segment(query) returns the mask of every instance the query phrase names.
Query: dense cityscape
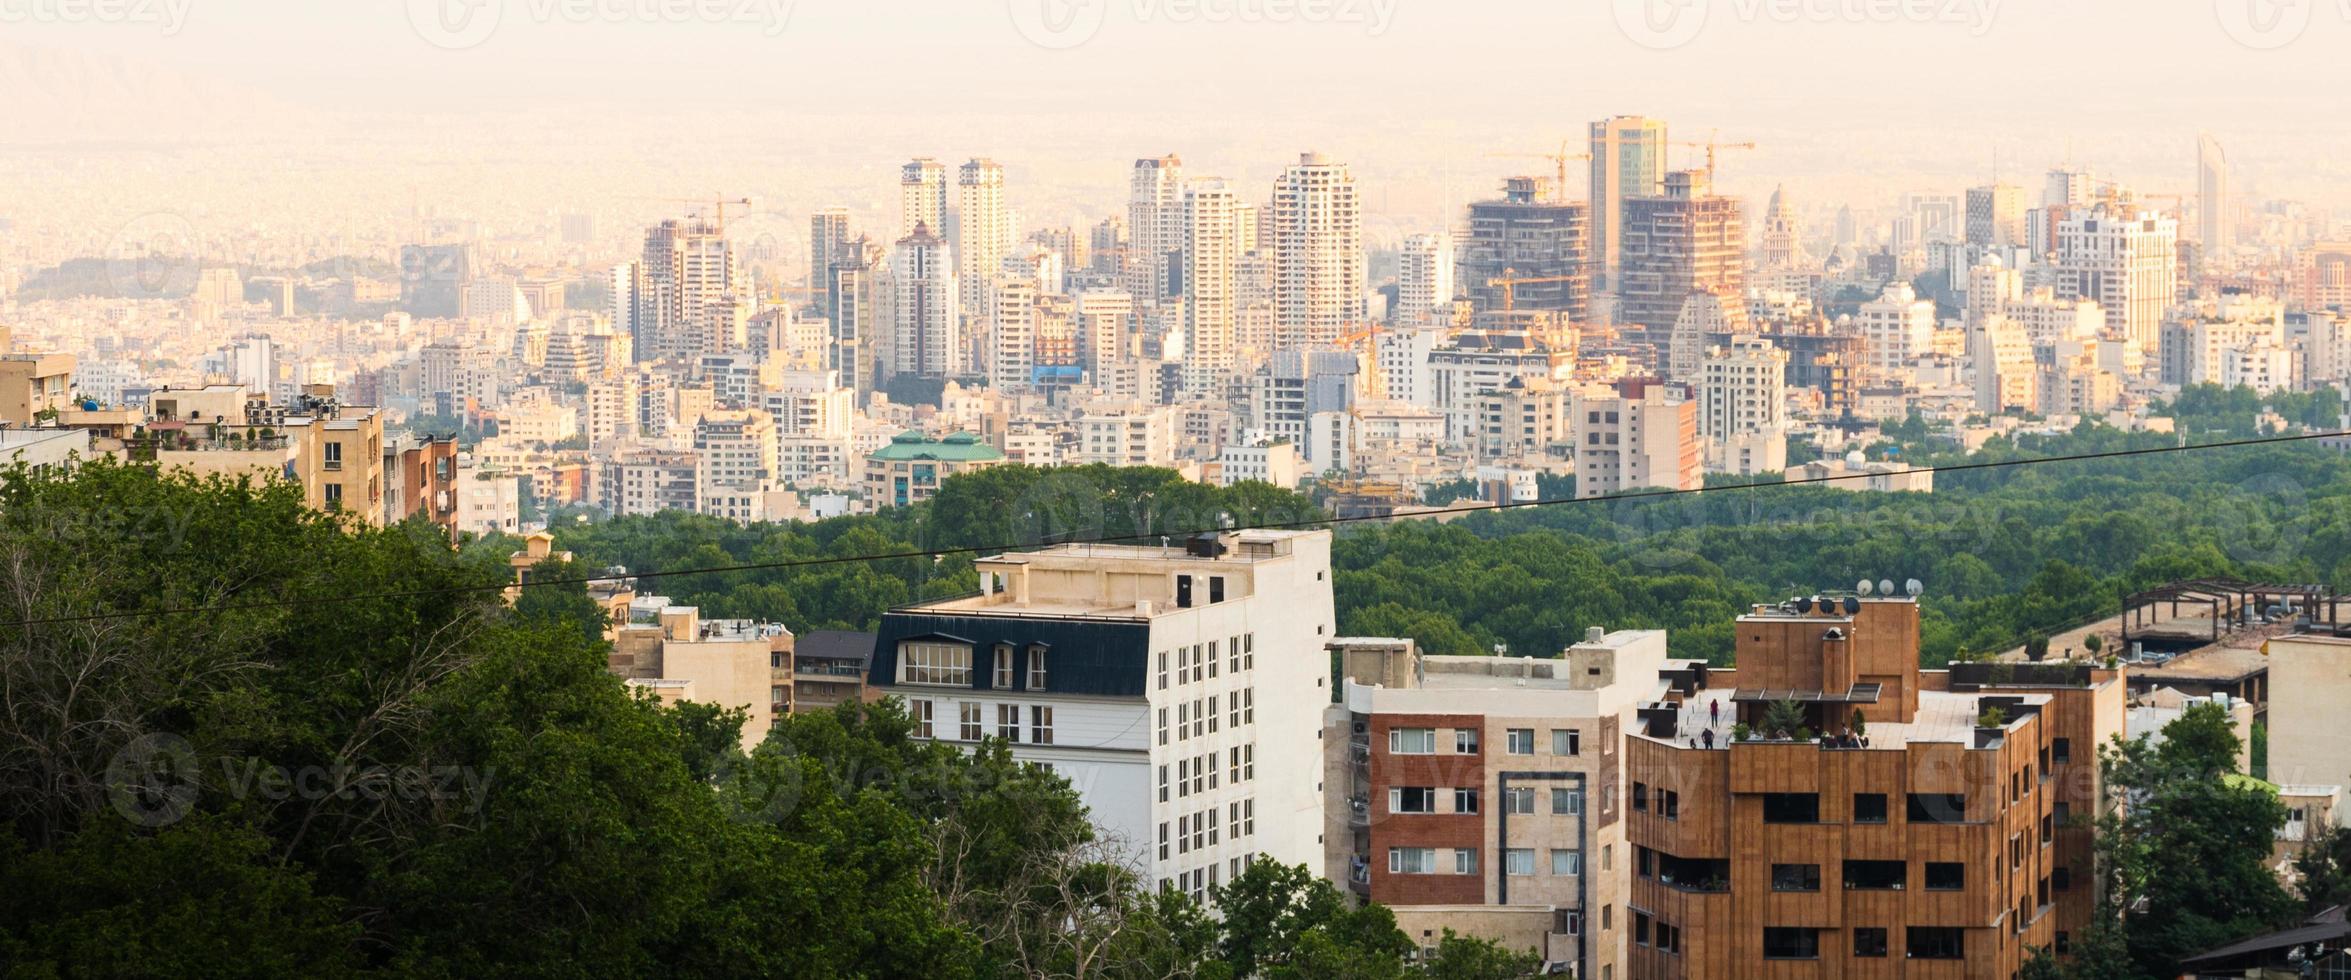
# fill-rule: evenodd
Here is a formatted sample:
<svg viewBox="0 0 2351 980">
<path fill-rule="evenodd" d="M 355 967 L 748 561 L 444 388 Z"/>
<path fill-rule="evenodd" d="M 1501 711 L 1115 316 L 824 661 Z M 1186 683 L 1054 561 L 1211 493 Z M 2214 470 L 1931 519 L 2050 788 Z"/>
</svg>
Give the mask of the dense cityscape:
<svg viewBox="0 0 2351 980">
<path fill-rule="evenodd" d="M 0 136 L 0 971 L 0 975 L 709 975 L 998 977 L 2351 978 L 2351 675 L 2351 215 L 2327 140 L 2177 91 L 2067 83 L 2126 112 L 2060 140 L 1982 117 L 1871 119 L 1909 96 L 1837 89 L 1843 123 L 1786 119 L 1802 69 L 1693 101 L 1670 81 L 1456 119 L 1399 97 L 1394 123 L 1342 94 L 1398 91 L 1355 58 L 1422 24 L 1424 54 L 1489 17 L 1393 4 L 984 4 L 880 43 L 822 5 L 397 4 L 270 25 L 321 45 L 237 66 L 243 16 L 198 4 L 23 7 L 42 47 L 0 47 L 20 131 Z M 1796 29 L 1883 39 L 1928 67 L 2039 12 L 1631 2 L 1592 15 L 1599 55 L 1629 74 L 1714 71 Z M 646 114 L 579 94 L 668 65 L 671 97 L 771 39 L 816 36 L 806 75 L 897 74 L 829 105 L 769 92 Z M 2218 41 L 2280 73 L 2324 56 L 2328 10 L 2251 19 L 2221 0 Z M 1210 44 L 1230 31 L 1233 86 L 1170 90 L 1162 118 L 1103 109 Z M 1005 60 L 956 114 L 898 88 L 962 96 L 911 53 Z M 420 115 L 352 95 L 412 66 Z M 623 70 L 613 52 L 664 30 L 694 42 Z M 329 37 L 344 17 L 389 40 L 381 60 Z M 1228 100 L 1289 83 L 1301 101 L 1251 114 Z"/>
</svg>

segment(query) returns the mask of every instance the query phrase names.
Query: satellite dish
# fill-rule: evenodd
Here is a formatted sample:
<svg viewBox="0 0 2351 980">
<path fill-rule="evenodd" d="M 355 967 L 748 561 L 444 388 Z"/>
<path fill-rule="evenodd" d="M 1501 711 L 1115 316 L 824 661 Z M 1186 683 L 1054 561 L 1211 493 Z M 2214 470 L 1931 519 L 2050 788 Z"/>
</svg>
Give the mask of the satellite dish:
<svg viewBox="0 0 2351 980">
<path fill-rule="evenodd" d="M 1859 597 L 1847 597 L 1844 601 L 1844 605 L 1845 611 L 1849 614 L 1857 614 L 1861 608 L 1861 603 Z"/>
<path fill-rule="evenodd" d="M 1803 598 L 1796 601 L 1797 608 L 1800 612 L 1809 613 L 1813 611 L 1815 599 L 1807 598 Z"/>
<path fill-rule="evenodd" d="M 1915 598 L 1919 596 L 1923 593 L 1923 584 L 1919 579 L 1912 578 L 1907 580 L 1906 585 L 1906 590 L 1909 596 Z"/>
<path fill-rule="evenodd" d="M 1867 596 L 1872 593 L 1874 586 L 1872 582 L 1864 578 L 1857 584 L 1856 591 L 1859 596 Z"/>
<path fill-rule="evenodd" d="M 1895 587 L 1891 579 L 1882 579 L 1878 584 L 1877 588 L 1879 593 L 1886 596 L 1893 596 L 1895 593 Z"/>
</svg>

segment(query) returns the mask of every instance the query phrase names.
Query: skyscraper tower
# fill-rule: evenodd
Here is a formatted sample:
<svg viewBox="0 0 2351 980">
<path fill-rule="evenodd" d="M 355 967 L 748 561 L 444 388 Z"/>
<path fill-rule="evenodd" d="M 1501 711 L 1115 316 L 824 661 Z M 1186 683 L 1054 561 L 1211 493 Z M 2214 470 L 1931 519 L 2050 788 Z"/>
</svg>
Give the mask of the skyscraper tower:
<svg viewBox="0 0 2351 980">
<path fill-rule="evenodd" d="M 734 296 L 743 279 L 731 249 L 718 225 L 700 218 L 666 220 L 648 230 L 639 264 L 634 344 L 638 360 L 676 359 L 691 362 L 704 353 L 716 352 L 721 331 L 708 315 L 713 302 Z"/>
<path fill-rule="evenodd" d="M 1503 198 L 1472 203 L 1469 208 L 1470 233 L 1460 249 L 1456 277 L 1479 312 L 1502 310 L 1506 304 L 1517 310 L 1564 311 L 1573 319 L 1582 321 L 1589 304 L 1589 207 L 1583 202 L 1569 202 L 1545 196 L 1538 177 L 1514 177 L 1506 180 Z M 1507 277 L 1536 280 L 1512 287 L 1494 286 L 1493 281 Z"/>
<path fill-rule="evenodd" d="M 1275 259 L 1275 324 L 1277 349 L 1292 349 L 1331 343 L 1346 333 L 1349 325 L 1365 320 L 1365 277 L 1359 193 L 1349 167 L 1311 151 L 1286 170 L 1275 186 L 1273 224 Z"/>
<path fill-rule="evenodd" d="M 851 243 L 849 217 L 846 208 L 832 207 L 815 211 L 811 216 L 808 286 L 813 292 L 815 305 L 820 315 L 829 318 L 834 315 L 831 302 L 833 269 L 844 256 Z"/>
<path fill-rule="evenodd" d="M 1235 368 L 1234 265 L 1236 259 L 1235 208 L 1238 196 L 1223 179 L 1191 179 L 1184 189 L 1182 216 L 1183 240 L 1181 267 L 1187 349 L 1182 368 L 1182 386 L 1189 392 L 1213 392 Z"/>
<path fill-rule="evenodd" d="M 2157 352 L 2163 317 L 2178 298 L 2177 221 L 2172 217 L 2139 209 L 2128 191 L 2119 189 L 2115 198 L 2079 209 L 2057 226 L 2058 296 L 2063 299 L 2091 299 L 2104 307 L 2109 334 L 2127 339 L 2146 354 Z"/>
<path fill-rule="evenodd" d="M 994 283 L 1002 271 L 1002 262 L 1012 234 L 1004 199 L 1004 174 L 1001 166 L 989 159 L 974 159 L 962 165 L 958 173 L 958 220 L 956 248 L 959 254 L 962 312 L 976 323 L 987 322 L 995 294 Z"/>
<path fill-rule="evenodd" d="M 1413 234 L 1405 238 L 1399 258 L 1398 293 L 1397 307 L 1392 318 L 1401 325 L 1435 321 L 1449 312 L 1454 296 L 1454 253 L 1451 236 L 1445 232 Z"/>
<path fill-rule="evenodd" d="M 1594 289 L 1614 292 L 1623 263 L 1623 236 L 1626 200 L 1663 195 L 1667 161 L 1667 128 L 1665 122 L 1638 116 L 1619 116 L 1591 124 L 1591 224 L 1596 272 Z"/>
<path fill-rule="evenodd" d="M 1178 156 L 1138 159 L 1132 172 L 1127 222 L 1129 244 L 1123 265 L 1126 288 L 1138 307 L 1153 308 L 1170 295 L 1171 257 L 1182 250 L 1183 229 L 1182 222 L 1183 164 Z"/>
<path fill-rule="evenodd" d="M 889 363 L 892 373 L 935 378 L 951 377 L 964 371 L 968 363 L 968 350 L 959 321 L 959 288 L 950 245 L 926 224 L 918 224 L 913 232 L 898 242 L 891 258 L 892 340 Z"/>
<path fill-rule="evenodd" d="M 1966 197 L 1966 241 L 1969 245 L 1985 247 L 2007 247 L 2023 245 L 2027 241 L 2024 189 L 2012 184 L 1995 183 L 1968 189 Z"/>
<path fill-rule="evenodd" d="M 946 224 L 947 200 L 947 172 L 944 166 L 931 157 L 913 159 L 902 168 L 901 187 L 902 235 L 912 235 L 918 226 L 927 227 L 933 235 L 943 234 Z"/>
<path fill-rule="evenodd" d="M 2229 166 L 2225 150 L 2209 133 L 2199 136 L 2199 211 L 2201 240 L 2207 264 L 2218 260 L 2234 245 L 2234 230 L 2229 201 Z"/>
<path fill-rule="evenodd" d="M 1664 348 L 1692 293 L 1709 292 L 1720 298 L 1735 327 L 1744 319 L 1746 244 L 1743 207 L 1739 200 L 1712 194 L 1705 171 L 1679 171 L 1667 178 L 1664 195 L 1627 199 L 1623 232 L 1624 260 L 1618 297 L 1624 324 L 1646 329 L 1648 341 Z"/>
</svg>

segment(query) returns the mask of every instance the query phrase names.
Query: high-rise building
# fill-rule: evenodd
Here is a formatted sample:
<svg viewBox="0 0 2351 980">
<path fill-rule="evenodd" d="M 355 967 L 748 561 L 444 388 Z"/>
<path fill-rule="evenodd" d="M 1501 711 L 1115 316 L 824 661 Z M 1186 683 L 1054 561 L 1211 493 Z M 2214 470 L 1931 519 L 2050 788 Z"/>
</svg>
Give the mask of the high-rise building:
<svg viewBox="0 0 2351 980">
<path fill-rule="evenodd" d="M 2011 409 L 2036 410 L 2039 406 L 2039 371 L 2032 343 L 2024 327 L 2004 315 L 1993 315 L 1968 330 L 1969 358 L 1973 375 L 1977 410 L 1986 414 L 1999 414 Z"/>
<path fill-rule="evenodd" d="M 668 358 L 691 363 L 704 353 L 719 352 L 724 328 L 712 321 L 712 304 L 723 297 L 735 297 L 746 284 L 722 230 L 714 223 L 697 218 L 665 220 L 647 231 L 637 271 L 634 348 L 640 362 Z"/>
<path fill-rule="evenodd" d="M 900 240 L 891 255 L 890 276 L 892 326 L 889 372 L 931 378 L 951 377 L 966 370 L 968 352 L 959 321 L 959 286 L 950 246 L 927 225 L 918 225 L 911 234 Z"/>
<path fill-rule="evenodd" d="M 712 411 L 693 421 L 692 437 L 695 454 L 695 508 L 699 513 L 739 521 L 765 521 L 764 496 L 770 487 L 776 455 L 776 430 L 771 416 L 761 409 Z"/>
<path fill-rule="evenodd" d="M 1595 265 L 1595 290 L 1615 291 L 1623 258 L 1623 234 L 1627 225 L 1626 208 L 1628 200 L 1661 196 L 1667 176 L 1667 127 L 1663 121 L 1634 116 L 1619 116 L 1591 124 L 1591 250 Z"/>
<path fill-rule="evenodd" d="M 1680 171 L 1667 178 L 1664 196 L 1630 198 L 1625 201 L 1617 295 L 1623 324 L 1644 329 L 1651 343 L 1663 345 L 1692 292 L 1709 292 L 1726 299 L 1743 321 L 1747 246 L 1743 206 L 1739 200 L 1712 194 L 1704 171 Z"/>
<path fill-rule="evenodd" d="M 1545 196 L 1539 178 L 1517 177 L 1506 181 L 1503 198 L 1473 203 L 1469 208 L 1469 236 L 1460 246 L 1457 277 L 1477 312 L 1506 309 L 1561 311 L 1580 321 L 1585 317 L 1590 300 L 1589 225 L 1590 208 L 1585 204 Z M 1496 286 L 1496 279 L 1536 280 L 1513 286 Z"/>
<path fill-rule="evenodd" d="M 834 207 L 817 210 L 811 217 L 809 268 L 806 286 L 812 291 L 814 303 L 820 315 L 829 318 L 833 316 L 832 295 L 833 269 L 846 258 L 852 244 L 848 211 L 844 208 Z"/>
<path fill-rule="evenodd" d="M 1102 837 L 1124 847 L 1148 884 L 1181 889 L 1200 899 L 1257 859 L 1318 866 L 1323 859 L 1321 714 L 1329 701 L 1327 643 L 1334 633 L 1328 532 L 1257 531 L 1202 536 L 1175 547 L 1075 545 L 975 561 L 983 593 L 894 611 L 882 616 L 868 674 L 868 687 L 907 701 L 919 738 L 967 744 L 1002 738 L 1019 761 L 1048 765 L 1077 788 Z"/>
<path fill-rule="evenodd" d="M 1960 664 L 1931 674 L 1919 668 L 1919 602 L 1881 594 L 1814 596 L 1756 608 L 1736 620 L 1736 688 L 1711 685 L 1699 670 L 1675 702 L 1645 709 L 1624 742 L 1630 876 L 1628 980 L 1768 976 L 1785 960 L 1825 976 L 2010 977 L 2037 947 L 2064 950 L 2094 922 L 2097 895 L 2092 823 L 2103 805 L 2095 747 L 2123 728 L 2125 684 L 2117 672 L 2083 664 Z"/>
<path fill-rule="evenodd" d="M 1183 163 L 1178 156 L 1138 159 L 1131 174 L 1127 224 L 1127 243 L 1122 266 L 1126 290 L 1141 309 L 1151 309 L 1172 296 L 1174 280 L 1170 274 L 1182 248 Z"/>
<path fill-rule="evenodd" d="M 945 236 L 948 230 L 948 176 L 946 167 L 933 158 L 924 157 L 915 159 L 902 166 L 900 192 L 901 214 L 901 235 L 912 235 L 918 227 L 928 228 L 933 235 Z"/>
<path fill-rule="evenodd" d="M 1221 179 L 1188 180 L 1183 190 L 1181 217 L 1182 234 L 1181 273 L 1186 349 L 1182 371 L 1183 387 L 1190 392 L 1214 392 L 1235 371 L 1235 327 L 1234 264 L 1240 253 L 1235 248 L 1235 210 L 1238 195 Z"/>
<path fill-rule="evenodd" d="M 1320 458 L 1307 439 L 1309 420 L 1318 413 L 1347 411 L 1354 403 L 1354 393 L 1361 365 L 1353 351 L 1275 351 L 1253 380 L 1251 395 L 1252 422 L 1265 436 L 1307 446 L 1306 459 L 1321 468 L 1329 462 Z"/>
<path fill-rule="evenodd" d="M 2168 216 L 2138 209 L 2126 193 L 2070 215 L 2058 227 L 2057 288 L 2060 298 L 2096 300 L 2106 313 L 2108 332 L 2131 342 L 2143 353 L 2155 353 L 2163 316 L 2178 299 L 2177 220 Z"/>
<path fill-rule="evenodd" d="M 2200 241 L 2207 264 L 2220 262 L 2234 245 L 2234 224 L 2230 201 L 2230 170 L 2225 150 L 2210 133 L 2199 136 L 2198 154 Z"/>
<path fill-rule="evenodd" d="M 1626 381 L 1615 390 L 1593 387 L 1577 400 L 1572 438 L 1576 455 L 1577 497 L 1593 498 L 1641 488 L 1696 490 L 1704 486 L 1697 404 L 1674 395 L 1665 385 L 1652 381 Z"/>
<path fill-rule="evenodd" d="M 833 351 L 825 366 L 840 373 L 841 384 L 862 396 L 876 385 L 877 312 L 884 305 L 879 295 L 884 264 L 881 247 L 862 235 L 834 262 L 826 300 L 832 311 L 829 325 L 833 333 Z"/>
<path fill-rule="evenodd" d="M 1286 348 L 1330 344 L 1366 318 L 1366 290 L 1359 193 L 1349 166 L 1309 151 L 1283 173 L 1275 185 L 1272 220 L 1274 252 L 1276 346 Z"/>
<path fill-rule="evenodd" d="M 2023 188 L 2015 185 L 1995 183 L 1968 189 L 1966 204 L 1966 241 L 1969 245 L 1987 247 L 2010 247 L 2023 245 L 2026 241 L 2025 204 Z"/>
<path fill-rule="evenodd" d="M 1038 293 L 1035 282 L 1029 279 L 1007 277 L 999 280 L 993 297 L 988 305 L 990 311 L 987 344 L 989 359 L 987 370 L 991 387 L 999 392 L 1029 387 L 1036 364 Z"/>
<path fill-rule="evenodd" d="M 1013 231 L 1004 198 L 1005 185 L 1003 167 L 991 159 L 974 159 L 962 165 L 958 173 L 957 247 L 962 291 L 961 300 L 964 314 L 977 322 L 986 322 L 997 276 L 1000 276 Z"/>
<path fill-rule="evenodd" d="M 1454 249 L 1449 233 L 1418 233 L 1405 237 L 1399 259 L 1397 310 L 1392 311 L 1392 319 L 1400 325 L 1449 320 L 1454 293 Z"/>
<path fill-rule="evenodd" d="M 1785 470 L 1788 421 L 1786 377 L 1789 353 L 1754 335 L 1734 336 L 1728 346 L 1710 349 L 1704 359 L 1699 395 L 1699 430 L 1707 443 L 1708 469 L 1717 472 L 1747 475 Z"/>
<path fill-rule="evenodd" d="M 1864 343 L 1867 370 L 1875 380 L 1885 381 L 1904 378 L 1917 359 L 1932 351 L 1937 309 L 1933 301 L 1919 297 L 1911 283 L 1897 281 L 1886 286 L 1878 299 L 1861 305 L 1855 316 L 1855 322 Z"/>
</svg>

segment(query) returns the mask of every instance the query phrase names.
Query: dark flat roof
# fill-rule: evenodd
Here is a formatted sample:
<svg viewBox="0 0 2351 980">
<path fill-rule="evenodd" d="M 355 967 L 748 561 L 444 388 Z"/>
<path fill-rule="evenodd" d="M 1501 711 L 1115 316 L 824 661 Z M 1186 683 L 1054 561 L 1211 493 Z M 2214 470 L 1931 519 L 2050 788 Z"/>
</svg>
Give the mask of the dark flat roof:
<svg viewBox="0 0 2351 980">
<path fill-rule="evenodd" d="M 852 660 L 860 664 L 869 662 L 877 635 L 869 632 L 843 631 L 814 631 L 797 637 L 794 648 L 795 656 L 839 660 Z"/>
</svg>

